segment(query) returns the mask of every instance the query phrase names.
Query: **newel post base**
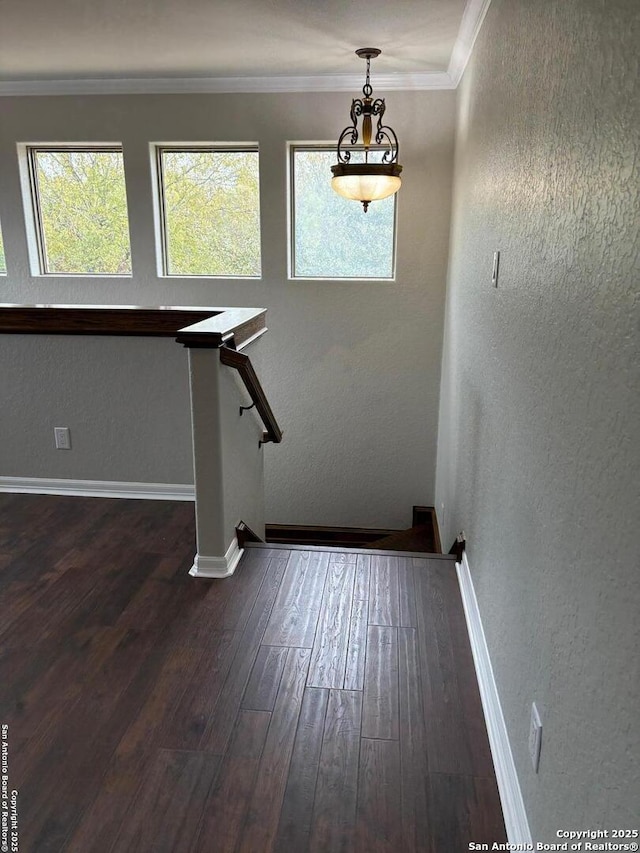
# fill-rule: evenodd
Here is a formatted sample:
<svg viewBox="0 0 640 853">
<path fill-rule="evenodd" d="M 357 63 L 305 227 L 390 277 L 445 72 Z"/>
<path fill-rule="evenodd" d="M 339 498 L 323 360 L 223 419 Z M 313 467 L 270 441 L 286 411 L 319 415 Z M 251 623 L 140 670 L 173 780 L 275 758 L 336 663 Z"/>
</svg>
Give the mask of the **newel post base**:
<svg viewBox="0 0 640 853">
<path fill-rule="evenodd" d="M 207 556 L 197 553 L 194 558 L 194 563 L 189 572 L 190 576 L 201 578 L 225 578 L 231 576 L 234 572 L 243 554 L 243 549 L 240 548 L 236 539 L 234 539 L 223 557 Z"/>
</svg>

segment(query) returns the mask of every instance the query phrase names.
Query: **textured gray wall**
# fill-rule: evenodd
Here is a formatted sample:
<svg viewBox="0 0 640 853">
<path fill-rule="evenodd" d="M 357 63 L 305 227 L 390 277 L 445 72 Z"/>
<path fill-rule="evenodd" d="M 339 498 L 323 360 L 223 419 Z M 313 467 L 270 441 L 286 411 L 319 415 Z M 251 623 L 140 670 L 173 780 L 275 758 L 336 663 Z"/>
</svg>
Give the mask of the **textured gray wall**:
<svg viewBox="0 0 640 853">
<path fill-rule="evenodd" d="M 116 337 L 0 335 L 0 476 L 68 478 L 129 482 L 193 483 L 188 363 L 186 350 L 172 340 Z M 71 431 L 72 451 L 55 450 L 53 427 L 66 425 Z"/>
<path fill-rule="evenodd" d="M 436 498 L 448 544 L 460 528 L 468 535 L 470 564 L 534 840 L 552 841 L 558 828 L 635 828 L 640 804 L 639 763 L 638 429 L 639 419 L 638 347 L 640 118 L 638 88 L 639 4 L 634 0 L 493 0 L 459 91 L 456 169 L 439 432 Z M 535 699 L 541 711 L 544 732 L 539 776 L 533 773 L 527 751 L 530 705 Z M 490 286 L 493 250 L 502 251 L 499 289 Z"/>
<path fill-rule="evenodd" d="M 0 98 L 0 218 L 5 239 L 8 275 L 0 280 L 0 301 L 248 306 L 267 307 L 269 331 L 263 341 L 261 378 L 285 434 L 283 445 L 265 448 L 267 519 L 271 522 L 403 527 L 410 522 L 411 506 L 433 500 L 454 138 L 455 92 L 389 93 L 386 115 L 399 134 L 406 181 L 399 197 L 397 278 L 395 282 L 287 281 L 286 141 L 335 140 L 348 120 L 349 94 L 38 97 Z M 0 344 L 0 399 L 2 403 L 0 475 L 191 482 L 189 429 L 184 404 L 188 390 L 185 352 L 175 344 L 173 355 L 148 341 L 149 359 L 158 356 L 158 376 L 167 375 L 163 400 L 151 407 L 142 432 L 128 428 L 130 409 L 125 400 L 139 401 L 144 409 L 150 392 L 147 372 L 137 370 L 138 345 L 122 338 L 117 346 L 118 368 L 127 374 L 122 390 L 101 378 L 112 370 L 113 350 L 87 345 L 74 363 L 82 362 L 78 383 L 66 361 L 75 344 L 33 342 L 26 352 L 8 336 Z M 149 142 L 196 141 L 257 141 L 260 146 L 263 280 L 163 279 L 156 276 Z M 124 143 L 134 278 L 32 277 L 29 268 L 16 154 L 16 142 L 99 140 Z M 75 429 L 72 453 L 52 449 L 51 410 L 61 399 L 82 410 L 83 425 Z M 107 453 L 101 443 L 105 406 L 123 441 Z M 8 405 L 7 370 L 14 371 Z M 52 361 L 43 373 L 40 365 L 49 352 Z M 55 363 L 67 363 L 64 375 Z"/>
</svg>

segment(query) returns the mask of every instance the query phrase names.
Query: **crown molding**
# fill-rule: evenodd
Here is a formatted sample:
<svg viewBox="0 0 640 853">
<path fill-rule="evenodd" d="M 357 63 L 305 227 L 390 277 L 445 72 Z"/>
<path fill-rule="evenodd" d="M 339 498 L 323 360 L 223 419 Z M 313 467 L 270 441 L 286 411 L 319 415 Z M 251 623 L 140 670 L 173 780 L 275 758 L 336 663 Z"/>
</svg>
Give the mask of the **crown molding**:
<svg viewBox="0 0 640 853">
<path fill-rule="evenodd" d="M 0 81 L 0 96 L 108 95 L 187 94 L 298 93 L 321 92 L 352 92 L 361 89 L 362 75 L 344 75 L 235 77 L 155 78 L 106 78 Z M 419 91 L 456 89 L 466 66 L 491 0 L 468 0 L 448 68 L 447 72 L 424 72 L 375 74 L 376 91 Z"/>
<path fill-rule="evenodd" d="M 468 0 L 461 22 L 456 41 L 453 48 L 447 73 L 452 83 L 452 88 L 457 88 L 471 55 L 476 40 L 489 7 L 491 0 Z"/>
<path fill-rule="evenodd" d="M 321 76 L 287 77 L 282 76 L 268 77 L 172 78 L 134 78 L 124 79 L 106 78 L 18 81 L 0 81 L 0 96 L 106 95 L 130 94 L 135 95 L 158 94 L 217 94 L 323 92 L 352 92 L 361 89 L 362 75 L 319 75 Z M 438 90 L 455 88 L 447 72 L 417 72 L 396 74 L 376 75 L 375 82 L 376 90 L 385 91 L 412 90 Z"/>
</svg>

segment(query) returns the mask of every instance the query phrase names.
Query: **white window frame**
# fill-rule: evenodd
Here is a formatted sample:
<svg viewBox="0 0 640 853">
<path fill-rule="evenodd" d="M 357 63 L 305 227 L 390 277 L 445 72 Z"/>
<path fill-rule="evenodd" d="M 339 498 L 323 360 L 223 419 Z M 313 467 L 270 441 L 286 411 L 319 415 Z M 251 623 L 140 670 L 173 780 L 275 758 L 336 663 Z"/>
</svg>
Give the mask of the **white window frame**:
<svg viewBox="0 0 640 853">
<path fill-rule="evenodd" d="M 388 282 L 395 283 L 396 278 L 398 220 L 398 194 L 394 194 L 394 211 L 392 257 L 392 272 L 390 277 L 372 276 L 354 276 L 346 277 L 324 276 L 303 276 L 295 274 L 295 164 L 295 151 L 336 151 L 336 142 L 297 142 L 289 141 L 287 145 L 287 236 L 288 280 L 299 281 L 371 282 Z M 380 146 L 371 146 L 370 150 L 385 150 Z M 354 150 L 364 150 L 362 146 L 354 146 Z M 360 202 L 353 201 L 354 206 Z"/>
<path fill-rule="evenodd" d="M 156 243 L 156 258 L 157 274 L 159 278 L 178 279 L 195 279 L 240 280 L 254 281 L 263 279 L 262 267 L 263 259 L 261 201 L 261 180 L 259 144 L 255 142 L 222 143 L 204 142 L 152 142 L 150 146 L 153 186 L 153 200 Z M 166 151 L 182 152 L 227 153 L 225 152 L 255 153 L 258 157 L 258 236 L 260 247 L 260 271 L 255 275 L 225 274 L 226 275 L 177 273 L 169 272 L 168 246 L 166 220 L 166 209 L 164 193 L 162 153 Z"/>
<path fill-rule="evenodd" d="M 30 142 L 17 144 L 28 249 L 32 276 L 62 278 L 132 279 L 133 271 L 126 273 L 86 273 L 49 272 L 47 268 L 46 245 L 39 196 L 36 155 L 40 152 L 108 152 L 121 154 L 125 180 L 125 196 L 127 203 L 127 226 L 129 237 L 129 245 L 131 249 L 131 227 L 129 213 L 123 145 L 117 142 Z"/>
<path fill-rule="evenodd" d="M 6 276 L 7 274 L 6 261 L 6 243 L 4 239 L 4 234 L 2 231 L 1 220 L 0 222 L 0 236 L 1 236 L 4 249 L 5 261 L 5 269 L 0 269 L 0 276 Z"/>
</svg>

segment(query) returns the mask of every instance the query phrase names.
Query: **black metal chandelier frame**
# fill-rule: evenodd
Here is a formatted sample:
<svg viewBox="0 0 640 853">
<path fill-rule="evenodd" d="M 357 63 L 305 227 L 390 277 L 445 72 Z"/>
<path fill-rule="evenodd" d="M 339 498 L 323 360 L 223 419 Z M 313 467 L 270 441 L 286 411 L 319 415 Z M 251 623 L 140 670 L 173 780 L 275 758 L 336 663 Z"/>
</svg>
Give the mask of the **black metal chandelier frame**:
<svg viewBox="0 0 640 853">
<path fill-rule="evenodd" d="M 352 100 L 350 113 L 351 123 L 341 132 L 337 145 L 337 164 L 331 167 L 334 189 L 342 195 L 361 201 L 366 212 L 371 201 L 375 198 L 382 198 L 397 191 L 400 185 L 399 178 L 403 168 L 398 163 L 399 145 L 396 133 L 390 126 L 383 124 L 383 118 L 385 111 L 385 100 L 381 98 L 373 98 L 373 91 L 370 80 L 370 69 L 371 59 L 380 55 L 381 51 L 376 48 L 361 48 L 355 52 L 361 58 L 366 60 L 366 77 L 362 92 L 364 97 Z M 373 198 L 364 197 L 367 190 L 363 190 L 356 195 L 344 193 L 338 186 L 338 181 L 342 178 L 386 178 L 393 179 L 393 188 L 382 194 L 373 194 Z M 376 151 L 383 150 L 380 162 L 369 162 L 369 157 L 372 146 L 372 137 Z M 352 162 L 352 152 L 364 150 L 364 162 Z M 373 133 L 373 118 L 377 118 L 375 137 Z M 362 133 L 358 128 L 358 121 L 362 117 Z"/>
<path fill-rule="evenodd" d="M 368 163 L 368 158 L 372 135 L 372 116 L 378 116 L 375 138 L 375 145 L 384 147 L 381 164 L 391 164 L 398 163 L 399 145 L 396 133 L 390 126 L 383 125 L 382 121 L 385 111 L 385 100 L 381 98 L 372 99 L 373 91 L 370 81 L 370 61 L 382 52 L 376 48 L 362 48 L 355 52 L 360 57 L 366 59 L 366 79 L 363 88 L 363 98 L 353 99 L 350 112 L 351 124 L 342 131 L 337 144 L 338 164 L 349 164 L 351 160 L 351 150 L 345 147 L 345 142 L 350 146 L 357 146 L 359 142 L 358 120 L 362 115 L 362 143 L 365 153 L 365 163 Z"/>
</svg>

